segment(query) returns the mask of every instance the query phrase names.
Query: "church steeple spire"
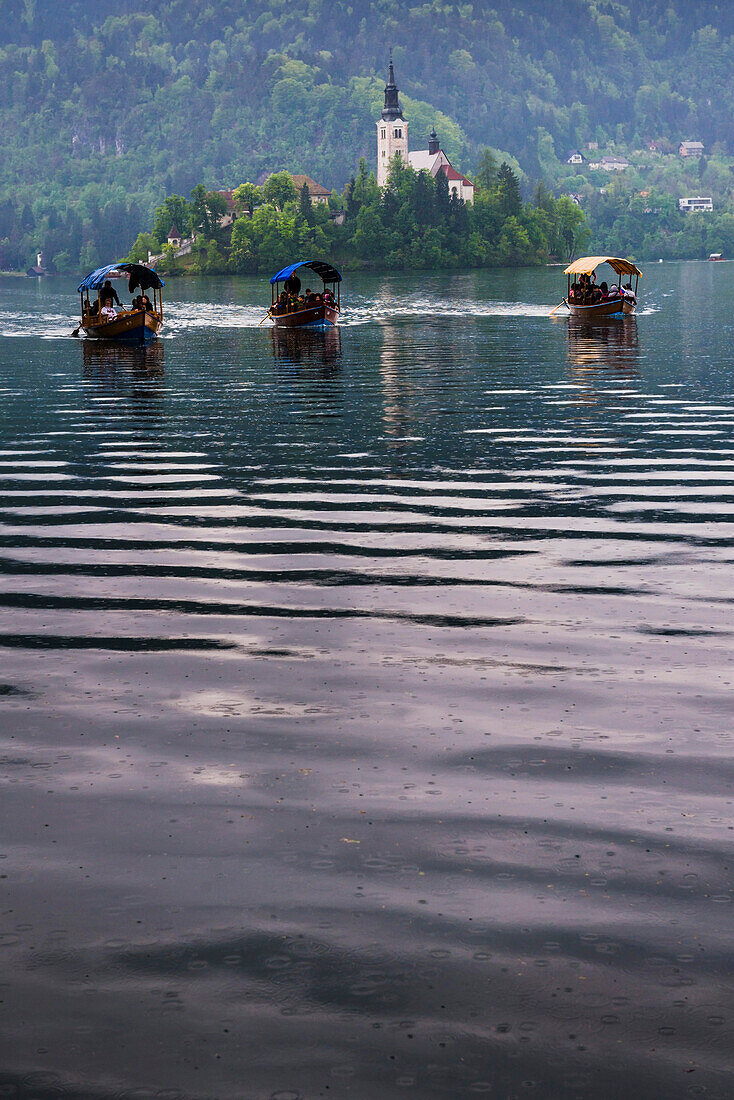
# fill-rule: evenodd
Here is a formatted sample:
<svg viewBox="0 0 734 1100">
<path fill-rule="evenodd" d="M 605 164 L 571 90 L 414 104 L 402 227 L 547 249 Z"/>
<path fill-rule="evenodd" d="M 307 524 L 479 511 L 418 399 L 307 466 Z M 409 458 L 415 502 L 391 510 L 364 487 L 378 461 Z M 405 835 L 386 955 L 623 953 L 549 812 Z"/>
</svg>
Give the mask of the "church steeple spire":
<svg viewBox="0 0 734 1100">
<path fill-rule="evenodd" d="M 408 146 L 408 124 L 404 118 L 399 98 L 399 91 L 396 83 L 391 49 L 389 63 L 388 80 L 385 90 L 384 107 L 377 122 L 377 183 L 381 188 L 387 185 L 391 165 L 398 154 L 404 166 L 409 163 Z"/>
<path fill-rule="evenodd" d="M 383 120 L 391 122 L 397 119 L 403 120 L 402 109 L 399 100 L 399 91 L 395 79 L 392 52 L 392 48 L 390 51 L 388 80 L 385 90 L 384 107 L 381 116 Z"/>
</svg>

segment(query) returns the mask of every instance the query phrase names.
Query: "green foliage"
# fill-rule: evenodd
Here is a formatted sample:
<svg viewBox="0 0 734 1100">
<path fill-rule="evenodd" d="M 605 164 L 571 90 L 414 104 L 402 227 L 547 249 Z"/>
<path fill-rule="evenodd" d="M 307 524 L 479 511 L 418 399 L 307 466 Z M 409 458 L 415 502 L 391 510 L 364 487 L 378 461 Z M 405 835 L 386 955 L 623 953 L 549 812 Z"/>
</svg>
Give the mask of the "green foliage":
<svg viewBox="0 0 734 1100">
<path fill-rule="evenodd" d="M 152 233 L 141 232 L 138 235 L 132 248 L 126 258 L 130 262 L 147 262 L 149 252 L 156 252 L 160 246 L 157 241 L 154 242 L 154 237 Z"/>
<path fill-rule="evenodd" d="M 288 171 L 282 171 L 269 175 L 262 188 L 262 195 L 264 202 L 272 205 L 282 212 L 287 204 L 297 200 L 298 194 L 291 175 Z"/>
<path fill-rule="evenodd" d="M 236 209 L 240 214 L 245 213 L 251 216 L 255 208 L 263 202 L 262 189 L 251 183 L 245 182 L 233 190 L 233 199 Z"/>
<path fill-rule="evenodd" d="M 228 244 L 200 237 L 186 266 L 193 273 L 209 273 L 226 270 L 241 273 L 269 273 L 304 255 L 326 256 L 345 267 L 361 266 L 410 270 L 429 268 L 475 267 L 489 264 L 522 265 L 542 263 L 553 257 L 565 259 L 572 248 L 587 241 L 584 213 L 566 197 L 556 200 L 544 184 L 537 185 L 535 206 L 522 203 L 516 176 L 508 164 L 484 178 L 486 186 L 478 191 L 475 205 L 467 205 L 450 191 L 445 174 L 434 179 L 427 171 L 416 172 L 395 157 L 386 188 L 381 192 L 363 160 L 338 200 L 338 209 L 346 211 L 346 224 L 337 227 L 325 206 L 311 204 L 306 187 L 297 192 L 288 173 L 272 174 L 261 190 L 246 182 L 235 190 L 235 202 L 243 211 L 234 222 Z M 170 272 L 171 253 L 164 258 L 163 267 Z M 135 247 L 142 247 L 147 235 L 141 234 Z"/>
<path fill-rule="evenodd" d="M 170 195 L 155 211 L 152 233 L 155 244 L 152 251 L 157 251 L 167 240 L 170 231 L 174 226 L 182 236 L 187 236 L 192 228 L 193 205 L 180 195 Z"/>
<path fill-rule="evenodd" d="M 590 228 L 601 250 L 618 255 L 631 255 L 638 259 L 705 259 L 713 252 L 722 252 L 728 256 L 734 255 L 734 214 L 726 212 L 685 213 L 679 210 L 676 199 L 664 191 L 653 189 L 643 195 L 620 184 L 595 197 L 590 204 Z"/>
<path fill-rule="evenodd" d="M 203 184 L 197 184 L 191 193 L 192 200 L 190 222 L 192 230 L 196 233 L 200 233 L 207 237 L 213 237 L 216 233 L 221 217 L 227 213 L 227 203 L 223 195 L 213 191 L 207 191 Z"/>
<path fill-rule="evenodd" d="M 734 209 L 731 135 L 734 20 L 727 0 L 565 0 L 494 1 L 356 4 L 351 0 L 216 0 L 160 0 L 153 8 L 147 1 L 5 0 L 0 55 L 0 119 L 4 145 L 0 179 L 0 265 L 25 268 L 38 250 L 78 269 L 122 255 L 143 224 L 151 225 L 155 247 L 162 247 L 173 222 L 184 235 L 196 228 L 222 252 L 216 200 L 203 197 L 250 178 L 253 191 L 239 199 L 238 214 L 254 214 L 262 202 L 257 187 L 285 171 L 308 173 L 331 189 L 355 180 L 344 196 L 350 223 L 376 199 L 354 167 L 361 155 L 374 164 L 374 122 L 382 105 L 387 40 L 393 41 L 398 82 L 414 149 L 420 148 L 434 123 L 447 154 L 489 194 L 499 162 L 508 164 L 524 190 L 543 177 L 555 192 L 581 193 L 588 210 L 608 175 L 564 165 L 565 152 L 598 141 L 601 152 L 625 150 L 634 163 L 627 189 L 659 189 L 675 196 L 712 193 L 721 218 Z M 704 163 L 685 164 L 674 153 L 684 138 L 701 139 L 707 149 Z M 422 234 L 423 248 L 445 256 L 446 245 Z M 685 220 L 676 232 L 693 249 L 696 235 Z M 522 253 L 527 243 L 516 234 L 504 251 Z M 281 215 L 296 197 L 283 194 L 273 204 Z M 482 214 L 488 226 L 497 213 L 488 197 Z M 518 201 L 505 189 L 505 213 Z M 185 198 L 196 184 L 203 190 L 191 203 Z M 499 236 L 486 255 L 499 256 Z M 445 195 L 436 200 L 447 218 Z M 646 152 L 652 140 L 663 154 Z M 592 214 L 592 224 L 612 228 Z M 495 160 L 479 158 L 490 147 Z"/>
<path fill-rule="evenodd" d="M 522 203 L 518 178 L 509 165 L 504 160 L 497 172 L 498 190 L 500 209 L 505 218 L 516 217 L 520 212 Z"/>
</svg>

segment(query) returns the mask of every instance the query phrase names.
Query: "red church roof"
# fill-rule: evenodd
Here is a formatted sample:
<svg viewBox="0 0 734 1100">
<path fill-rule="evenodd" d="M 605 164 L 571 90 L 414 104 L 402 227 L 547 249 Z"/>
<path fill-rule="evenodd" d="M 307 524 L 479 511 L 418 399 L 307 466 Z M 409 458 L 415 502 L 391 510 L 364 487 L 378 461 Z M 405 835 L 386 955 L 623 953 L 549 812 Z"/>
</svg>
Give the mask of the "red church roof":
<svg viewBox="0 0 734 1100">
<path fill-rule="evenodd" d="M 472 182 L 468 178 L 464 176 L 450 165 L 443 164 L 439 169 L 447 178 L 448 180 L 461 181 L 464 185 L 473 186 Z"/>
</svg>

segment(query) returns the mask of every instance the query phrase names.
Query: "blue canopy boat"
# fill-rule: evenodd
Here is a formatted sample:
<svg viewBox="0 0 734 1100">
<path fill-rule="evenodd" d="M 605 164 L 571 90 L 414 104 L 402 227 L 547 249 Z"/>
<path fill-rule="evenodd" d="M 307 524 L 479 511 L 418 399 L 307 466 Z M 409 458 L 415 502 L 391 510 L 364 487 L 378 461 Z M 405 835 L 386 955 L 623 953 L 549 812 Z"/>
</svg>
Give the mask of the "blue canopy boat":
<svg viewBox="0 0 734 1100">
<path fill-rule="evenodd" d="M 323 260 L 297 262 L 287 266 L 271 277 L 271 305 L 268 314 L 277 328 L 295 328 L 299 327 L 326 328 L 336 324 L 340 314 L 340 285 L 342 278 L 338 270 Z M 309 288 L 301 295 L 301 281 L 296 272 L 304 268 L 312 271 L 322 280 L 322 291 L 314 294 Z M 280 283 L 284 286 L 281 292 Z"/>
<path fill-rule="evenodd" d="M 129 263 L 123 261 L 101 267 L 87 275 L 78 288 L 81 300 L 81 321 L 79 326 L 87 336 L 114 340 L 120 342 L 141 344 L 149 342 L 157 337 L 163 322 L 162 280 L 154 270 L 140 263 Z M 131 295 L 137 287 L 142 293 L 153 290 L 152 308 L 133 306 L 116 310 L 105 307 L 102 292 L 105 282 L 114 277 L 119 277 L 123 272 L 129 276 L 128 289 Z M 94 300 L 93 291 L 98 294 Z"/>
</svg>

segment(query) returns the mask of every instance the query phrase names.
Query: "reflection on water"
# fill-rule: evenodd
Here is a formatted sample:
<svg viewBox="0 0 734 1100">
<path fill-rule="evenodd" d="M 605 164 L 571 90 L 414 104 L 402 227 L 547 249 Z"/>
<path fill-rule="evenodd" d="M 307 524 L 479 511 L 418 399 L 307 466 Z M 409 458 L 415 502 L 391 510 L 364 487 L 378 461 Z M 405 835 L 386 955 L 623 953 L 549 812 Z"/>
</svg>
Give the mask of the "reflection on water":
<svg viewBox="0 0 734 1100">
<path fill-rule="evenodd" d="M 339 326 L 332 326 L 322 331 L 305 329 L 286 329 L 275 327 L 270 328 L 274 358 L 280 367 L 306 368 L 305 376 L 313 375 L 315 369 L 323 377 L 328 377 L 338 371 L 341 363 L 342 353 L 341 332 Z M 301 370 L 296 374 L 304 374 Z"/>
<path fill-rule="evenodd" d="M 90 377 L 94 375 L 100 377 L 118 374 L 126 374 L 132 377 L 163 377 L 164 367 L 165 346 L 163 340 L 156 340 L 144 345 L 119 343 L 109 340 L 82 339 L 81 343 L 83 351 L 83 360 L 85 371 Z"/>
<path fill-rule="evenodd" d="M 162 340 L 156 340 L 146 345 L 130 345 L 104 340 L 81 340 L 84 378 L 89 384 L 88 397 L 100 412 L 108 412 L 112 407 L 124 415 L 158 418 L 162 413 L 162 404 L 165 394 L 164 376 L 165 350 Z"/>
<path fill-rule="evenodd" d="M 734 490 L 734 412 L 729 321 L 734 265 L 664 265 L 646 274 L 646 316 L 587 331 L 548 318 L 558 271 L 348 279 L 345 308 L 361 301 L 361 323 L 324 333 L 272 333 L 260 322 L 261 280 L 177 281 L 171 336 L 144 350 L 47 338 L 47 317 L 63 316 L 64 301 L 9 287 L 0 326 L 0 611 L 1 957 L 0 1094 L 35 1100 L 52 1096 L 389 1100 L 535 1096 L 547 1100 L 730 1096 L 733 1033 L 731 627 Z"/>
<path fill-rule="evenodd" d="M 603 390 L 611 376 L 619 381 L 636 379 L 640 373 L 640 352 L 637 317 L 633 316 L 590 322 L 573 316 L 567 319 L 568 361 L 571 375 L 583 388 L 586 402 L 594 403 L 600 398 L 599 387 Z"/>
<path fill-rule="evenodd" d="M 402 371 L 402 343 L 400 331 L 394 324 L 383 322 L 379 326 L 380 340 L 380 350 L 379 357 L 383 412 L 383 429 L 386 436 L 390 438 L 393 445 L 399 447 L 409 432 L 411 420 L 411 404 L 414 384 L 410 372 Z"/>
<path fill-rule="evenodd" d="M 635 373 L 639 373 L 639 346 L 638 323 L 635 315 L 622 318 L 603 320 L 592 323 L 580 318 L 570 317 L 567 322 L 568 344 L 568 359 L 570 366 L 582 369 L 591 366 L 601 365 L 621 370 L 630 369 Z"/>
</svg>

